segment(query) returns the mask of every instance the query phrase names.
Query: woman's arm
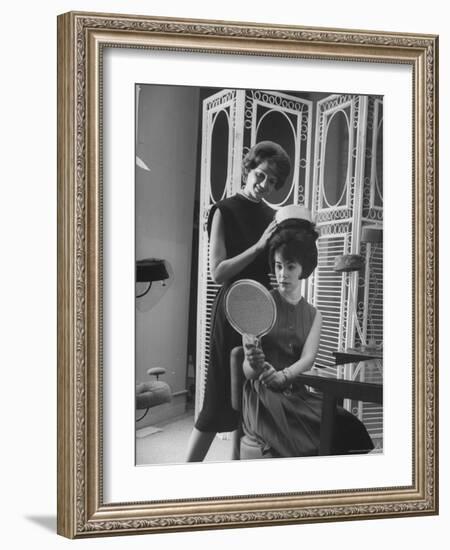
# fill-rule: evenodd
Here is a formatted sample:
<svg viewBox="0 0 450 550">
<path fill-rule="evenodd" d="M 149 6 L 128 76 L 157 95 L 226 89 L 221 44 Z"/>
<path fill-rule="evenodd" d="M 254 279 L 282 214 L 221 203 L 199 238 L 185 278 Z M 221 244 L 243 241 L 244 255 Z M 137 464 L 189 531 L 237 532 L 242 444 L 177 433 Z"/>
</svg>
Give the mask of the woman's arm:
<svg viewBox="0 0 450 550">
<path fill-rule="evenodd" d="M 264 249 L 266 243 L 275 229 L 276 225 L 275 221 L 271 222 L 257 242 L 238 255 L 228 259 L 225 243 L 225 230 L 223 218 L 219 209 L 216 209 L 213 215 L 210 238 L 210 265 L 211 275 L 214 282 L 221 284 L 232 278 L 239 273 L 253 261 Z"/>
<path fill-rule="evenodd" d="M 295 380 L 296 376 L 311 369 L 314 363 L 319 347 L 322 322 L 322 314 L 317 310 L 312 326 L 305 343 L 299 360 L 281 371 L 277 371 L 272 368 L 263 371 L 260 377 L 261 381 L 265 383 L 270 388 L 276 390 L 281 390 L 290 384 Z"/>
</svg>

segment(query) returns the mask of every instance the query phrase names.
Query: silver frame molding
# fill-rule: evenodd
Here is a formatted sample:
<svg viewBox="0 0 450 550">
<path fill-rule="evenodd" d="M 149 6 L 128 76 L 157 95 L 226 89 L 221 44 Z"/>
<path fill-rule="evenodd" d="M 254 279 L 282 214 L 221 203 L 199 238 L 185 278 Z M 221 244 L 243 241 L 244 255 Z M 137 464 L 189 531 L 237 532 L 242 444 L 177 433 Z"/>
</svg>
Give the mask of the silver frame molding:
<svg viewBox="0 0 450 550">
<path fill-rule="evenodd" d="M 71 538 L 94 536 L 241 527 L 311 522 L 438 514 L 438 371 L 438 189 L 437 157 L 438 150 L 438 36 L 214 21 L 71 12 L 58 17 L 58 533 Z M 101 117 L 102 50 L 104 46 L 239 54 L 405 64 L 413 68 L 413 287 L 413 397 L 414 401 L 413 458 L 413 484 L 409 487 L 336 491 L 159 502 L 153 501 L 138 503 L 104 504 L 102 496 L 102 130 Z"/>
</svg>

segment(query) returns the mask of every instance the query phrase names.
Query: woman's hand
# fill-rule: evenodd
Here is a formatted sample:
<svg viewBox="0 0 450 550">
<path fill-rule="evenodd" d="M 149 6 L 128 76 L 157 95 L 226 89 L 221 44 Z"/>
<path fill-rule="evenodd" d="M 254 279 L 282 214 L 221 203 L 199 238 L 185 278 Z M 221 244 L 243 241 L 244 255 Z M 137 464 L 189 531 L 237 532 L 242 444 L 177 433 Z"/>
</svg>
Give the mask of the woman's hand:
<svg viewBox="0 0 450 550">
<path fill-rule="evenodd" d="M 258 252 L 262 252 L 264 249 L 268 241 L 276 229 L 277 228 L 277 224 L 275 220 L 273 220 L 267 227 L 256 244 L 256 248 Z"/>
<path fill-rule="evenodd" d="M 258 339 L 254 336 L 243 334 L 243 343 L 245 358 L 252 369 L 259 371 L 263 369 L 265 361 L 265 356 L 263 351 L 258 345 Z"/>
<path fill-rule="evenodd" d="M 286 376 L 280 371 L 275 370 L 273 366 L 266 362 L 264 366 L 264 370 L 259 377 L 259 379 L 263 385 L 274 391 L 283 391 L 286 386 Z"/>
</svg>

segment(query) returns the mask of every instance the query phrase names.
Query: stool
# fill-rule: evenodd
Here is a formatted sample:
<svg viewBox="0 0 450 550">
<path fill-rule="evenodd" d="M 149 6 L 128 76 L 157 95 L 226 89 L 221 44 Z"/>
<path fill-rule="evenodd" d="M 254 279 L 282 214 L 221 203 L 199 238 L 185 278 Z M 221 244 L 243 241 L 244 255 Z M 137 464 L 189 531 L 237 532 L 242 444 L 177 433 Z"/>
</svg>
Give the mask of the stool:
<svg viewBox="0 0 450 550">
<path fill-rule="evenodd" d="M 261 446 L 249 436 L 245 435 L 240 439 L 240 460 L 249 460 L 260 459 L 273 458 L 273 455 L 269 452 L 262 454 Z"/>
</svg>

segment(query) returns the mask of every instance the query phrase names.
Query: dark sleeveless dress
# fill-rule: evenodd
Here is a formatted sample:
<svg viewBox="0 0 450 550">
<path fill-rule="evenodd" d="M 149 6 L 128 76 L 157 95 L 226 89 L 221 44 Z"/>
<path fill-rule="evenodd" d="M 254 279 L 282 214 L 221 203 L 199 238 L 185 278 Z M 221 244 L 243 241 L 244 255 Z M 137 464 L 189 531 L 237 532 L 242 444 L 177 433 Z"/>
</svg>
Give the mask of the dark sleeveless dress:
<svg viewBox="0 0 450 550">
<path fill-rule="evenodd" d="M 313 456 L 318 454 L 320 441 L 320 426 L 323 400 L 320 394 L 310 392 L 302 383 L 293 384 L 290 390 L 283 392 L 276 392 L 263 385 L 257 380 L 246 380 L 243 392 L 243 430 L 249 440 L 260 447 L 262 453 L 272 457 L 290 457 Z M 316 309 L 302 298 L 297 305 L 289 304 L 275 289 L 272 293 L 277 306 L 277 320 L 271 332 L 262 338 L 261 344 L 267 360 L 277 371 L 290 366 L 299 359 L 315 318 Z M 373 443 L 363 424 L 353 415 L 341 407 L 338 407 L 332 446 L 332 454 L 365 453 L 373 449 Z"/>
<path fill-rule="evenodd" d="M 203 406 L 195 425 L 199 431 L 208 432 L 228 432 L 236 429 L 239 415 L 231 406 L 230 376 L 230 353 L 233 348 L 242 344 L 241 337 L 229 324 L 226 318 L 224 308 L 224 299 L 227 288 L 236 280 L 244 278 L 250 278 L 263 284 L 266 288 L 270 288 L 269 274 L 269 267 L 266 254 L 262 253 L 238 274 L 222 286 L 217 295 L 212 309 L 210 347 L 210 354 Z M 209 214 L 208 223 L 208 236 L 210 233 L 213 216 L 216 209 L 220 210 L 225 231 L 225 242 L 227 259 L 236 256 L 255 244 L 274 217 L 274 210 L 262 202 L 253 202 L 238 194 L 214 204 Z"/>
</svg>

